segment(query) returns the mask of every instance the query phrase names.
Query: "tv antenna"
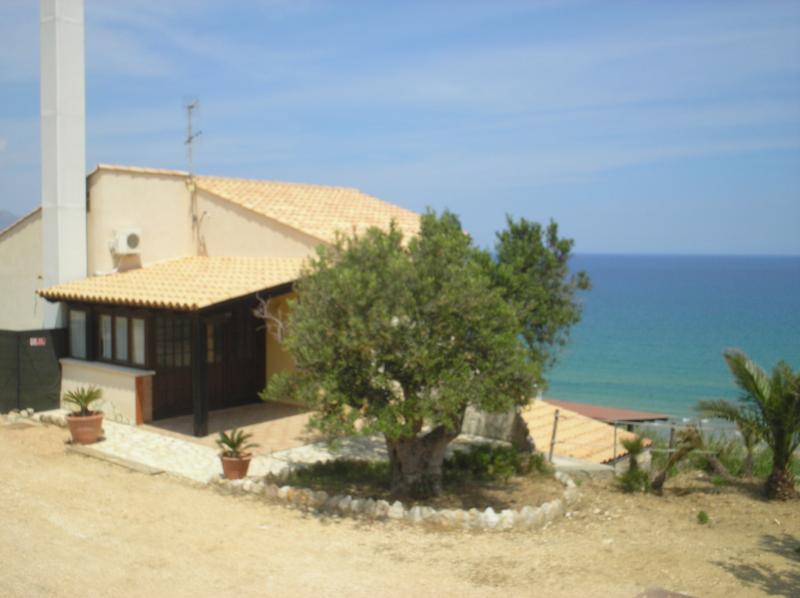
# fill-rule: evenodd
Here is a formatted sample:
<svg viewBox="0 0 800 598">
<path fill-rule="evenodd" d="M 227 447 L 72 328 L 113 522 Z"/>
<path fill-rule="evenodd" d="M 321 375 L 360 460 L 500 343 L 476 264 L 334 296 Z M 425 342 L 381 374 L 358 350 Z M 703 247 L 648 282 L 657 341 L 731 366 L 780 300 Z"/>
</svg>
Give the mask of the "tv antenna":
<svg viewBox="0 0 800 598">
<path fill-rule="evenodd" d="M 192 119 L 193 111 L 197 109 L 199 105 L 199 101 L 195 99 L 188 102 L 185 106 L 187 114 L 187 135 L 184 144 L 186 145 L 187 151 L 188 169 L 190 176 L 193 174 L 193 141 L 202 134 L 202 131 L 193 132 L 193 128 Z"/>
</svg>

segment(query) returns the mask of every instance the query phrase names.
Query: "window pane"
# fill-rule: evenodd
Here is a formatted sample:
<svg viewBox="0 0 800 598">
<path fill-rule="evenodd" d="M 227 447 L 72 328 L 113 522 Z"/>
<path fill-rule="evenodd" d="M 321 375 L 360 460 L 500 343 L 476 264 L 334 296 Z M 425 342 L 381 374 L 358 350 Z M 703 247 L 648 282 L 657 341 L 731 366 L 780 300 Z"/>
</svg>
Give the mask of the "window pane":
<svg viewBox="0 0 800 598">
<path fill-rule="evenodd" d="M 138 318 L 132 319 L 132 362 L 138 365 L 145 365 L 145 320 Z"/>
<path fill-rule="evenodd" d="M 100 314 L 100 329 L 99 333 L 100 345 L 100 357 L 104 359 L 112 359 L 112 316 L 105 314 Z"/>
<path fill-rule="evenodd" d="M 115 356 L 118 361 L 128 361 L 128 317 L 115 316 Z"/>
<path fill-rule="evenodd" d="M 70 355 L 75 358 L 86 359 L 86 311 L 70 310 L 69 315 L 69 327 L 70 349 Z"/>
</svg>

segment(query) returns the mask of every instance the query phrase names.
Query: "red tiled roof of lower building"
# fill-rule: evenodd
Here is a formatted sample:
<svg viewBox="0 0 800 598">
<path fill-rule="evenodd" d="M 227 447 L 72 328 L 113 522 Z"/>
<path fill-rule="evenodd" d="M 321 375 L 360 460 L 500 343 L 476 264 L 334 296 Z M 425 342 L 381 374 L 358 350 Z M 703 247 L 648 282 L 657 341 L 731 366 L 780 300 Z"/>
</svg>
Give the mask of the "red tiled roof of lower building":
<svg viewBox="0 0 800 598">
<path fill-rule="evenodd" d="M 612 407 L 603 406 L 584 403 L 552 399 L 547 398 L 543 400 L 556 407 L 564 408 L 588 417 L 605 422 L 626 421 L 634 422 L 643 421 L 665 420 L 670 418 L 665 414 Z"/>
</svg>

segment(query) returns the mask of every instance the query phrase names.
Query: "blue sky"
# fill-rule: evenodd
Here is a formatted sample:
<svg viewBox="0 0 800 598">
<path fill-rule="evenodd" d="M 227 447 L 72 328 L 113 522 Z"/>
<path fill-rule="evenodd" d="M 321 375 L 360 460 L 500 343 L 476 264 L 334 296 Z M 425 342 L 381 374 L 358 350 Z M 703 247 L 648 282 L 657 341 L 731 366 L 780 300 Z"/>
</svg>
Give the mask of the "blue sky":
<svg viewBox="0 0 800 598">
<path fill-rule="evenodd" d="M 195 96 L 201 100 L 195 170 L 204 173 L 352 186 L 414 210 L 452 208 L 481 245 L 489 245 L 507 213 L 541 221 L 556 218 L 564 233 L 575 238 L 578 252 L 800 254 L 800 2 L 611 2 L 567 0 L 516 2 L 369 2 L 157 0 L 86 0 L 87 74 L 87 167 L 100 162 L 185 168 L 183 102 Z M 37 206 L 39 190 L 38 1 L 4 0 L 0 4 L 0 208 L 20 214 Z"/>
</svg>

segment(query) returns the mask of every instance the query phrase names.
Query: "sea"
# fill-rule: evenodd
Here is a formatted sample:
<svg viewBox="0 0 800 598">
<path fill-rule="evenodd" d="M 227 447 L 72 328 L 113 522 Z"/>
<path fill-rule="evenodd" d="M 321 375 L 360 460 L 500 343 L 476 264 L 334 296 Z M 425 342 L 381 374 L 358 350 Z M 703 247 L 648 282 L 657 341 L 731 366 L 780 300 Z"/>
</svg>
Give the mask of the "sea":
<svg viewBox="0 0 800 598">
<path fill-rule="evenodd" d="M 800 370 L 800 257 L 616 255 L 578 255 L 572 257 L 571 268 L 586 271 L 592 280 L 592 290 L 578 295 L 584 311 L 581 322 L 573 327 L 567 346 L 561 351 L 558 363 L 548 372 L 546 397 L 664 413 L 679 418 L 696 416 L 693 408 L 699 399 L 736 399 L 739 394 L 721 354 L 727 348 L 739 348 L 768 371 L 781 359 Z"/>
</svg>

